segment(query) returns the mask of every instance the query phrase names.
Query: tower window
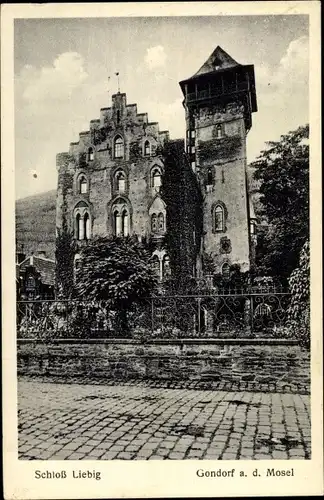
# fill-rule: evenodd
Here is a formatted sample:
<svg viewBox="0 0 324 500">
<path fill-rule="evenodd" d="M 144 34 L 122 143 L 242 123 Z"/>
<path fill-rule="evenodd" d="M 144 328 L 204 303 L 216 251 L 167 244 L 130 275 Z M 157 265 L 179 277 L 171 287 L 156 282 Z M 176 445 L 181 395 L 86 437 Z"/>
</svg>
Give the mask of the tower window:
<svg viewBox="0 0 324 500">
<path fill-rule="evenodd" d="M 92 147 L 91 146 L 88 150 L 88 161 L 93 161 L 94 159 L 94 151 Z"/>
<path fill-rule="evenodd" d="M 88 187 L 87 180 L 85 176 L 81 176 L 79 182 L 79 193 L 84 194 L 86 194 L 88 191 Z"/>
<path fill-rule="evenodd" d="M 190 136 L 193 140 L 195 137 L 195 130 L 191 130 Z"/>
<path fill-rule="evenodd" d="M 225 230 L 224 217 L 224 209 L 221 205 L 217 205 L 215 208 L 214 213 L 214 229 L 216 232 L 220 232 Z"/>
<path fill-rule="evenodd" d="M 114 145 L 114 157 L 117 158 L 123 158 L 124 156 L 124 142 L 122 138 L 123 137 L 118 136 L 115 140 Z"/>
<path fill-rule="evenodd" d="M 218 124 L 216 127 L 216 138 L 218 139 L 222 138 L 223 134 L 222 127 L 222 125 Z"/>
<path fill-rule="evenodd" d="M 146 156 L 150 156 L 151 152 L 150 142 L 149 141 L 145 141 L 144 146 L 144 155 Z"/>
<path fill-rule="evenodd" d="M 213 172 L 211 168 L 208 168 L 207 175 L 207 185 L 213 185 Z"/>
<path fill-rule="evenodd" d="M 120 123 L 120 110 L 117 110 L 117 123 Z"/>
</svg>

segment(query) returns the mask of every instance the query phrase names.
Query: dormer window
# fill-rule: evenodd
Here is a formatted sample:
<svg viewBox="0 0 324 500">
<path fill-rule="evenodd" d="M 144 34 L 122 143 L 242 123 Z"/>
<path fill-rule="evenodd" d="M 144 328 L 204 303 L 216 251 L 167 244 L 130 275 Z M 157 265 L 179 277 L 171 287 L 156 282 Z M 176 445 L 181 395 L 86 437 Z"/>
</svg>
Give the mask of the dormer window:
<svg viewBox="0 0 324 500">
<path fill-rule="evenodd" d="M 91 146 L 88 150 L 88 161 L 93 161 L 94 159 L 94 151 L 92 147 Z"/>
</svg>

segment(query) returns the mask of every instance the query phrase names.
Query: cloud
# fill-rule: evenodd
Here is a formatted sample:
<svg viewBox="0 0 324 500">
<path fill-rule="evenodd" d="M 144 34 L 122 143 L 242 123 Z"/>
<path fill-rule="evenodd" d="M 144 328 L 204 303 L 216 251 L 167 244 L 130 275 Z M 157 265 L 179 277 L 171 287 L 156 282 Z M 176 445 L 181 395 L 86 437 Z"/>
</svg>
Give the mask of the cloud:
<svg viewBox="0 0 324 500">
<path fill-rule="evenodd" d="M 84 61 L 80 54 L 73 52 L 66 52 L 61 54 L 54 60 L 53 65 L 38 69 L 28 65 L 25 66 L 20 76 L 20 84 L 22 87 L 22 98 L 27 102 L 39 102 L 51 100 L 63 100 L 71 97 L 72 92 L 87 80 L 88 75 L 84 68 Z"/>
<path fill-rule="evenodd" d="M 150 70 L 154 70 L 154 69 L 163 67 L 165 64 L 167 57 L 163 46 L 160 45 L 148 48 L 146 54 L 145 58 L 145 62 Z"/>
<path fill-rule="evenodd" d="M 307 85 L 309 76 L 309 44 L 308 37 L 304 36 L 291 42 L 276 68 L 272 69 L 265 64 L 259 65 L 255 67 L 256 75 L 256 83 L 259 85 L 279 88 L 282 91 L 291 91 L 292 87 L 297 88 L 295 87 L 301 88 Z"/>
</svg>

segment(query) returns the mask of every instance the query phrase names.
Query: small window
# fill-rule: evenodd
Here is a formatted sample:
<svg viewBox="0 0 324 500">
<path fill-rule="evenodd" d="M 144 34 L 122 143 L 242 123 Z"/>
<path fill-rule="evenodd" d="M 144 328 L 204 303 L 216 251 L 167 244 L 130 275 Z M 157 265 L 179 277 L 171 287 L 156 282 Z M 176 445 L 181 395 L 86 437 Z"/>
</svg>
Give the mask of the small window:
<svg viewBox="0 0 324 500">
<path fill-rule="evenodd" d="M 94 159 L 94 151 L 92 147 L 91 146 L 88 150 L 88 161 L 93 161 Z"/>
<path fill-rule="evenodd" d="M 156 214 L 152 214 L 151 219 L 151 229 L 152 233 L 156 233 L 158 230 L 158 221 L 157 216 Z"/>
<path fill-rule="evenodd" d="M 164 223 L 164 215 L 163 213 L 159 213 L 158 218 L 158 231 L 160 232 L 164 232 L 165 228 Z"/>
<path fill-rule="evenodd" d="M 152 175 L 152 187 L 158 189 L 160 188 L 161 184 L 161 173 L 159 169 L 154 169 Z"/>
<path fill-rule="evenodd" d="M 215 209 L 214 216 L 214 225 L 215 231 L 224 231 L 224 210 L 222 206 L 218 205 L 217 205 Z"/>
<path fill-rule="evenodd" d="M 79 183 L 79 193 L 84 194 L 86 194 L 88 190 L 88 188 L 87 181 L 85 176 L 81 176 Z"/>
<path fill-rule="evenodd" d="M 124 156 L 124 143 L 123 139 L 119 136 L 115 139 L 114 146 L 114 157 L 117 158 L 123 158 Z"/>
<path fill-rule="evenodd" d="M 251 235 L 254 235 L 256 232 L 255 222 L 256 221 L 252 220 L 250 222 L 250 229 Z"/>
<path fill-rule="evenodd" d="M 223 133 L 222 132 L 222 127 L 219 123 L 216 128 L 216 138 L 218 139 L 222 138 Z"/>
<path fill-rule="evenodd" d="M 213 173 L 211 168 L 208 168 L 207 175 L 207 185 L 213 185 Z"/>
<path fill-rule="evenodd" d="M 193 155 L 196 151 L 195 146 L 192 146 L 191 148 L 191 152 Z"/>
<path fill-rule="evenodd" d="M 229 279 L 230 275 L 230 267 L 228 263 L 224 263 L 222 267 L 222 275 L 224 279 Z"/>
<path fill-rule="evenodd" d="M 120 123 L 120 110 L 117 110 L 117 123 Z"/>
<path fill-rule="evenodd" d="M 145 141 L 144 146 L 144 155 L 146 156 L 150 156 L 151 152 L 150 142 L 149 141 Z"/>
<path fill-rule="evenodd" d="M 194 160 L 192 163 L 191 161 L 191 166 L 193 171 L 195 171 L 196 166 L 196 162 Z"/>
<path fill-rule="evenodd" d="M 196 136 L 195 131 L 195 130 L 191 130 L 191 138 L 195 138 L 195 134 Z"/>
<path fill-rule="evenodd" d="M 167 278 L 169 275 L 170 277 L 170 266 L 169 257 L 166 255 L 165 255 L 162 262 L 162 278 Z"/>
<path fill-rule="evenodd" d="M 120 171 L 118 171 L 116 175 L 116 187 L 118 192 L 120 193 L 124 193 L 126 189 L 126 180 L 124 172 Z"/>
</svg>

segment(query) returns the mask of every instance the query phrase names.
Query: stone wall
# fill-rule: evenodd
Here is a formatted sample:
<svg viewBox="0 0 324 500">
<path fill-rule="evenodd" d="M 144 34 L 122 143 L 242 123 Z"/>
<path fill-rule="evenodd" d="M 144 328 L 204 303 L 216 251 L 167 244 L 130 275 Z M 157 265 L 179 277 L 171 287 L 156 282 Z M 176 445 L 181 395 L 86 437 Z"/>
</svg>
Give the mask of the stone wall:
<svg viewBox="0 0 324 500">
<path fill-rule="evenodd" d="M 124 380 L 131 379 L 141 379 L 187 381 L 235 382 L 244 383 L 245 389 L 254 388 L 253 384 L 262 385 L 275 389 L 293 386 L 297 389 L 309 386 L 310 378 L 310 359 L 309 352 L 301 348 L 295 341 L 266 339 L 260 340 L 243 339 L 239 340 L 224 339 L 220 340 L 157 340 L 144 343 L 132 340 L 98 340 L 90 339 L 81 341 L 66 339 L 50 344 L 25 339 L 18 341 L 18 373 L 25 375 L 56 376 L 86 376 L 97 378 Z"/>
</svg>

